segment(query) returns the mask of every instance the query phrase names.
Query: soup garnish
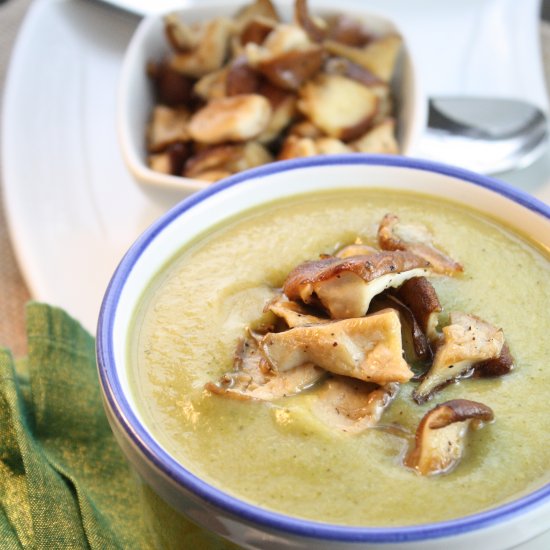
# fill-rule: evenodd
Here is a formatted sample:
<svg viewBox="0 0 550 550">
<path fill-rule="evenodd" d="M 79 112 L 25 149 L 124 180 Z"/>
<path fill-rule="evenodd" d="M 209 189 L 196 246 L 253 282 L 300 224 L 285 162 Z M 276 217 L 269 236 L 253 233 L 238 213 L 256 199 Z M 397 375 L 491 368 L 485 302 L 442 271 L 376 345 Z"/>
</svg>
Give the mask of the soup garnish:
<svg viewBox="0 0 550 550">
<path fill-rule="evenodd" d="M 458 311 L 449 312 L 447 323 L 438 330 L 443 309 L 436 292 L 427 277 L 460 275 L 464 267 L 433 244 L 433 237 L 424 225 L 403 225 L 395 214 L 387 214 L 380 222 L 377 233 L 379 249 L 355 242 L 317 260 L 307 261 L 295 267 L 287 276 L 281 291 L 263 309 L 274 316 L 272 323 L 248 332 L 239 342 L 232 371 L 223 375 L 217 383 L 207 382 L 206 389 L 220 396 L 268 401 L 293 396 L 304 391 L 316 391 L 311 412 L 333 429 L 356 434 L 377 425 L 403 384 L 421 379 L 411 396 L 420 405 L 449 384 L 470 376 L 497 376 L 511 372 L 513 362 L 502 330 L 474 315 Z M 402 463 L 422 475 L 442 474 L 452 470 L 462 456 L 468 429 L 477 429 L 495 417 L 491 408 L 481 403 L 464 399 L 454 399 L 437 406 L 425 414 L 418 426 L 414 445 Z M 424 364 L 425 371 L 418 376 L 408 365 L 413 362 Z"/>
</svg>

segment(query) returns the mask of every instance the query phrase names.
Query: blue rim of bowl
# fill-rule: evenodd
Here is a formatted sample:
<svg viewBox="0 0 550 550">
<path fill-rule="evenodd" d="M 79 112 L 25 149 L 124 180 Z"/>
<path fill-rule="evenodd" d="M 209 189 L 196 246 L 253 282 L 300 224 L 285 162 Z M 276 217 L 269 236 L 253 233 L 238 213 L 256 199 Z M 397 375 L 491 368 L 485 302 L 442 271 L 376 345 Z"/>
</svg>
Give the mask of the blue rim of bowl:
<svg viewBox="0 0 550 550">
<path fill-rule="evenodd" d="M 550 208 L 529 194 L 498 180 L 444 164 L 399 156 L 353 154 L 313 157 L 277 162 L 234 175 L 192 195 L 175 206 L 156 221 L 137 239 L 122 259 L 109 284 L 100 311 L 97 334 L 97 356 L 99 375 L 107 402 L 116 419 L 134 444 L 153 465 L 175 482 L 228 513 L 267 528 L 305 537 L 345 542 L 387 543 L 435 539 L 470 532 L 502 522 L 527 511 L 550 497 L 550 484 L 516 500 L 483 512 L 453 520 L 410 526 L 386 527 L 358 527 L 324 523 L 291 517 L 250 504 L 208 484 L 187 470 L 175 460 L 160 446 L 136 417 L 122 390 L 115 366 L 112 337 L 115 314 L 121 291 L 132 268 L 143 252 L 159 233 L 177 217 L 204 200 L 244 181 L 297 169 L 327 165 L 350 165 L 354 164 L 398 167 L 433 172 L 463 180 L 491 190 L 550 220 Z"/>
</svg>

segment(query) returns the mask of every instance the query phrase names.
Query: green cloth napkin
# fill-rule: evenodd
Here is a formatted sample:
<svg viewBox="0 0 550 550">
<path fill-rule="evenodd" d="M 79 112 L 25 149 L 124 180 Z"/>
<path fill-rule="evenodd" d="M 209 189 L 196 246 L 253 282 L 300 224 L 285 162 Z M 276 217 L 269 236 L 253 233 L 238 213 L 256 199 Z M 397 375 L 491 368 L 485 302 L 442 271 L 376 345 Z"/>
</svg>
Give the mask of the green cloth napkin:
<svg viewBox="0 0 550 550">
<path fill-rule="evenodd" d="M 28 358 L 16 361 L 8 350 L 0 349 L 0 549 L 7 550 L 25 548 L 42 549 L 180 549 L 226 549 L 235 547 L 197 527 L 166 505 L 132 473 L 114 439 L 103 409 L 96 369 L 94 338 L 62 310 L 38 303 L 30 303 L 27 307 Z"/>
</svg>

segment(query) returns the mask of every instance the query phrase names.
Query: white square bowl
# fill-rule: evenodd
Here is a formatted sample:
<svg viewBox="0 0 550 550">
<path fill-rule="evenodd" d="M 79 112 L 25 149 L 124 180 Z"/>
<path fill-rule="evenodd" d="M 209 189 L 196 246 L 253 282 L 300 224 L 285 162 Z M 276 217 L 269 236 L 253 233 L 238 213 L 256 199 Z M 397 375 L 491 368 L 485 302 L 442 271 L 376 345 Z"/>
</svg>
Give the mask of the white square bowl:
<svg viewBox="0 0 550 550">
<path fill-rule="evenodd" d="M 210 183 L 205 181 L 160 173 L 149 168 L 147 164 L 146 137 L 147 126 L 154 104 L 154 90 L 146 72 L 147 63 L 162 58 L 169 50 L 164 33 L 163 15 L 154 14 L 144 18 L 137 28 L 129 44 L 124 57 L 118 91 L 118 109 L 117 122 L 119 141 L 126 166 L 139 185 L 153 198 L 165 204 L 171 204 L 190 194 L 208 187 Z M 392 90 L 396 100 L 397 116 L 397 138 L 402 155 L 411 155 L 426 124 L 426 100 L 421 90 L 413 57 L 405 35 L 394 23 L 384 16 L 363 9 L 360 3 L 348 0 L 338 1 L 338 11 L 334 7 L 334 1 L 318 0 L 312 6 L 314 12 L 322 15 L 345 13 L 358 20 L 364 21 L 368 28 L 380 33 L 394 32 L 402 35 L 404 44 L 396 75 L 392 82 Z M 188 23 L 210 20 L 216 16 L 231 16 L 247 1 L 229 2 L 221 0 L 208 1 L 176 11 Z M 293 1 L 286 0 L 276 6 L 281 18 L 286 21 L 292 21 Z"/>
</svg>

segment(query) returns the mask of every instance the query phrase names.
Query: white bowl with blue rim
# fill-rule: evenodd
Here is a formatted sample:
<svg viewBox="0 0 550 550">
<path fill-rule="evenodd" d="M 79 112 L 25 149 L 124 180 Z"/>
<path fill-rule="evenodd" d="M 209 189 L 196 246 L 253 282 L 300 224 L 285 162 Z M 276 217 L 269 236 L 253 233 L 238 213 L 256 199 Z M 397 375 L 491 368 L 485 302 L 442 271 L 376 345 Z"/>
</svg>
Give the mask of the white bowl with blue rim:
<svg viewBox="0 0 550 550">
<path fill-rule="evenodd" d="M 457 168 L 403 157 L 352 154 L 339 156 L 314 157 L 271 164 L 235 175 L 191 196 L 171 209 L 143 233 L 124 256 L 112 278 L 103 302 L 97 332 L 97 354 L 99 373 L 107 414 L 117 440 L 130 463 L 157 494 L 196 523 L 246 548 L 276 549 L 289 548 L 363 549 L 371 548 L 424 550 L 429 549 L 470 549 L 498 550 L 515 547 L 537 537 L 539 542 L 534 548 L 550 548 L 550 483 L 520 498 L 479 513 L 452 520 L 415 526 L 374 528 L 350 527 L 309 521 L 274 512 L 236 498 L 193 474 L 161 445 L 144 421 L 129 385 L 128 346 L 133 315 L 143 292 L 160 269 L 183 247 L 209 228 L 248 209 L 285 197 L 328 189 L 381 187 L 419 192 L 463 203 L 502 221 L 522 234 L 534 236 L 541 245 L 550 250 L 550 208 L 531 196 L 504 183 Z"/>
</svg>

